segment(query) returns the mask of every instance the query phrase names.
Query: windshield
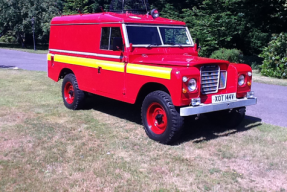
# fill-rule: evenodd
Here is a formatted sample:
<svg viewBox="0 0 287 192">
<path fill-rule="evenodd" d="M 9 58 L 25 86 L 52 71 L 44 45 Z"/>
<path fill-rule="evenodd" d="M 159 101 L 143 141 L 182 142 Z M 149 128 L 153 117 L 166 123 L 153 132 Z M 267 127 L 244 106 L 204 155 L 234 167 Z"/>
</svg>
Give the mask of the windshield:
<svg viewBox="0 0 287 192">
<path fill-rule="evenodd" d="M 131 43 L 134 45 L 170 45 L 168 46 L 175 45 L 187 45 L 191 46 L 192 44 L 188 37 L 187 29 L 184 27 L 171 27 L 163 26 L 165 27 L 153 26 L 127 26 L 127 34 L 128 32 L 129 43 Z"/>
</svg>

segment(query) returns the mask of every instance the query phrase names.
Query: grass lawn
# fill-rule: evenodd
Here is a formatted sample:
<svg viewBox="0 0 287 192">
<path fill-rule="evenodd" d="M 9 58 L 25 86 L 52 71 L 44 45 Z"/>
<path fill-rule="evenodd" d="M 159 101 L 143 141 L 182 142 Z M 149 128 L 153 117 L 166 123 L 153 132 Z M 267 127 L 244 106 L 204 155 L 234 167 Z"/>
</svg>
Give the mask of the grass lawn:
<svg viewBox="0 0 287 192">
<path fill-rule="evenodd" d="M 42 54 L 47 54 L 48 52 L 48 46 L 38 45 L 36 45 L 36 51 L 34 51 L 34 47 L 29 45 L 28 44 L 27 48 L 22 48 L 21 45 L 17 44 L 13 44 L 5 43 L 0 42 L 0 48 L 2 49 L 6 49 L 22 51 L 31 53 Z"/>
<path fill-rule="evenodd" d="M 147 137 L 141 125 L 139 109 L 135 106 L 100 97 L 92 97 L 88 99 L 87 110 L 75 111 L 68 110 L 64 107 L 61 96 L 61 83 L 55 83 L 47 77 L 47 73 L 5 69 L 0 69 L 0 186 L 0 191 L 220 191 L 287 191 L 287 129 L 260 123 L 259 119 L 248 117 L 239 128 L 230 130 L 210 125 L 204 117 L 197 121 L 190 120 L 190 124 L 186 125 L 184 134 L 177 144 L 170 146 L 162 145 L 151 140 Z"/>
<path fill-rule="evenodd" d="M 268 77 L 261 75 L 259 71 L 257 70 L 253 70 L 253 77 L 252 77 L 254 82 L 256 82 L 268 84 L 279 85 L 283 86 L 287 86 L 287 79 L 280 79 L 276 78 Z"/>
</svg>

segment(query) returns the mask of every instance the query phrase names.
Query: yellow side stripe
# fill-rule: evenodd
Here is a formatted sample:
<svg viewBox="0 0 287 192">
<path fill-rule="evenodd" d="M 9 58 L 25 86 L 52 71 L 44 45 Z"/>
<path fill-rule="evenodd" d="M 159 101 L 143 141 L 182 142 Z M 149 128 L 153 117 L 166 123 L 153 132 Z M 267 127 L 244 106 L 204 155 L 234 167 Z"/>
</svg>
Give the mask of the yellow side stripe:
<svg viewBox="0 0 287 192">
<path fill-rule="evenodd" d="M 47 54 L 47 60 L 50 61 L 51 61 L 51 57 L 52 55 L 51 54 Z"/>
<path fill-rule="evenodd" d="M 107 70 L 120 72 L 124 72 L 124 63 L 120 62 L 107 61 L 80 57 L 71 56 L 59 55 L 54 55 L 54 61 L 57 62 L 65 63 L 70 64 L 95 68 L 102 67 L 102 69 Z M 130 64 L 130 62 L 127 66 L 127 73 L 132 74 L 159 78 L 166 79 L 171 79 L 171 74 L 172 68 L 150 66 L 137 64 Z M 48 54 L 47 57 L 48 61 L 51 61 L 51 58 L 52 54 Z"/>
<path fill-rule="evenodd" d="M 144 65 L 132 64 L 128 64 L 127 67 L 127 73 L 139 75 L 154 77 L 165 79 L 171 79 L 171 74 L 172 68 L 158 67 L 148 66 Z"/>
<path fill-rule="evenodd" d="M 109 61 L 99 60 L 87 58 L 78 57 L 59 55 L 55 55 L 54 57 L 54 61 L 64 63 L 77 65 L 89 67 L 96 68 L 100 67 L 105 70 L 117 71 L 118 72 L 124 72 L 124 63 L 118 62 Z"/>
</svg>

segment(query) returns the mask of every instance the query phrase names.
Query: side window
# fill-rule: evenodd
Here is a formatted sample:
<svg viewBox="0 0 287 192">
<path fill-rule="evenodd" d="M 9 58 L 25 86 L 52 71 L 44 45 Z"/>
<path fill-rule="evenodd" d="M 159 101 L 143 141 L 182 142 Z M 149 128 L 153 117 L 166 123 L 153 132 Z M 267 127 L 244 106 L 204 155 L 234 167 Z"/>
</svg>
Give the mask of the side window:
<svg viewBox="0 0 287 192">
<path fill-rule="evenodd" d="M 103 27 L 101 33 L 101 42 L 100 49 L 107 49 L 108 51 L 109 47 L 109 40 L 110 28 L 108 27 Z"/>
<path fill-rule="evenodd" d="M 101 33 L 101 40 L 100 49 L 108 50 L 112 50 L 117 51 L 122 49 L 122 39 L 120 27 L 103 27 Z"/>
</svg>

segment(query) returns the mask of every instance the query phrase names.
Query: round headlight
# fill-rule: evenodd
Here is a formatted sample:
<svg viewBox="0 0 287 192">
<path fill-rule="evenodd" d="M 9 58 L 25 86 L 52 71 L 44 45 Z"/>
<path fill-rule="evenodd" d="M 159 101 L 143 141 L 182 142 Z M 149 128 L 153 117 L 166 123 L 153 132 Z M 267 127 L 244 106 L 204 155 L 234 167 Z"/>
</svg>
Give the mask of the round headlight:
<svg viewBox="0 0 287 192">
<path fill-rule="evenodd" d="M 197 84 L 195 79 L 190 79 L 188 82 L 188 90 L 191 92 L 195 91 L 197 87 Z"/>
<path fill-rule="evenodd" d="M 240 75 L 238 81 L 238 85 L 240 86 L 244 85 L 245 81 L 245 76 L 244 75 Z"/>
</svg>

